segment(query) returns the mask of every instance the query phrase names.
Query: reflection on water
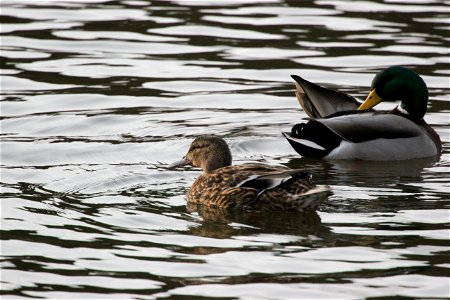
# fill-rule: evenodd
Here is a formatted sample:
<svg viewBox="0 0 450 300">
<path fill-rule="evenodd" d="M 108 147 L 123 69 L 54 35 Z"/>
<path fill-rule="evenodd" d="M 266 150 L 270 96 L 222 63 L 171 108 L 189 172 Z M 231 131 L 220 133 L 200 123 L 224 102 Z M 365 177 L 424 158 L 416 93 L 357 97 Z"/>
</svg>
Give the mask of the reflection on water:
<svg viewBox="0 0 450 300">
<path fill-rule="evenodd" d="M 196 297 L 230 299 L 366 298 L 377 297 L 445 298 L 449 296 L 448 272 L 449 126 L 448 3 L 437 1 L 281 1 L 275 0 L 197 1 L 27 1 L 6 0 L 2 1 L 1 52 L 1 189 L 2 271 L 1 286 L 3 297 L 181 299 Z M 376 71 L 394 64 L 406 65 L 421 74 L 429 87 L 430 99 L 426 120 L 441 136 L 444 152 L 439 161 L 423 160 L 392 162 L 326 161 L 300 158 L 280 134 L 305 117 L 293 94 L 292 73 L 361 98 L 365 96 Z M 330 185 L 334 193 L 317 212 L 298 213 L 229 211 L 200 207 L 187 207 L 184 194 L 200 172 L 194 168 L 166 171 L 167 164 L 177 159 L 198 134 L 222 134 L 229 144 L 236 164 L 255 161 L 310 170 L 318 184 Z M 380 109 L 392 109 L 393 103 L 381 103 Z"/>
</svg>

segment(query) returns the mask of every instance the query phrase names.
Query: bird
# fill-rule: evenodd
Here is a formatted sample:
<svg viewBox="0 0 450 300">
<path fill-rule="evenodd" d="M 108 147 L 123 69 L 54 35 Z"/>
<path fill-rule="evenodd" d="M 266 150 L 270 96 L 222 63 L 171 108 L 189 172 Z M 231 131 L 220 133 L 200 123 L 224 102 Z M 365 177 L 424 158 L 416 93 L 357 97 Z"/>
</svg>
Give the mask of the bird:
<svg viewBox="0 0 450 300">
<path fill-rule="evenodd" d="M 438 158 L 441 153 L 442 145 L 439 135 L 423 119 L 427 109 L 428 95 L 428 88 L 423 79 L 415 72 L 407 68 L 399 66 L 392 66 L 378 72 L 372 82 L 370 92 L 366 99 L 362 104 L 352 96 L 322 87 L 295 75 L 290 75 L 296 81 L 296 96 L 310 120 L 293 126 L 290 132 L 282 133 L 294 149 L 303 157 L 326 159 L 366 160 L 383 161 L 405 160 L 430 157 Z M 392 111 L 384 112 L 371 109 L 382 101 L 397 101 L 401 101 Z"/>
<path fill-rule="evenodd" d="M 187 193 L 188 204 L 205 205 L 212 207 L 233 208 L 248 210 L 289 210 L 296 211 L 315 210 L 331 193 L 329 186 L 318 186 L 313 182 L 311 174 L 301 169 L 293 169 L 283 166 L 275 166 L 259 163 L 246 163 L 238 165 L 232 165 L 232 157 L 230 149 L 224 139 L 216 135 L 201 135 L 194 139 L 187 153 L 182 159 L 171 164 L 167 167 L 169 170 L 188 165 L 202 168 L 202 173 L 194 182 Z"/>
</svg>

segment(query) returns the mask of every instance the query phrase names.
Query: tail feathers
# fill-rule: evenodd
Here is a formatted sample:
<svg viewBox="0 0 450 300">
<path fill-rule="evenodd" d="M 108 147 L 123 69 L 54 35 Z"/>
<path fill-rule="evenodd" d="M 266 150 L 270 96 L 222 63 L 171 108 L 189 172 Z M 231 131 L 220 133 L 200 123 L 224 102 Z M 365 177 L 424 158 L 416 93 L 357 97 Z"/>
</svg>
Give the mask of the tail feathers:
<svg viewBox="0 0 450 300">
<path fill-rule="evenodd" d="M 341 144 L 342 138 L 320 122 L 316 120 L 312 120 L 307 123 L 302 123 L 294 125 L 290 133 L 283 133 L 284 136 L 295 150 L 297 152 L 302 156 L 320 158 L 325 156 Z"/>
<path fill-rule="evenodd" d="M 312 141 L 305 139 L 291 137 L 287 137 L 289 140 L 297 143 L 303 146 L 304 147 L 312 149 L 310 150 L 326 151 L 326 149 L 320 145 Z"/>
<path fill-rule="evenodd" d="M 296 96 L 300 104 L 309 117 L 314 118 L 322 118 L 340 111 L 356 110 L 360 104 L 356 99 L 349 95 L 339 92 L 324 88 L 295 75 L 290 75 L 296 82 Z"/>
<path fill-rule="evenodd" d="M 342 139 L 339 138 L 339 136 L 328 133 L 330 132 L 325 132 L 325 134 L 311 137 L 311 136 L 307 134 L 301 135 L 296 135 L 292 133 L 282 132 L 283 135 L 294 149 L 298 153 L 302 156 L 307 157 L 317 158 L 321 158 L 325 156 L 331 152 L 335 148 L 339 145 Z"/>
<path fill-rule="evenodd" d="M 317 209 L 328 197 L 332 195 L 331 189 L 327 186 L 317 186 L 302 194 L 297 196 L 293 196 L 293 199 L 296 205 L 296 210 L 300 210 L 299 211 L 307 209 Z"/>
</svg>

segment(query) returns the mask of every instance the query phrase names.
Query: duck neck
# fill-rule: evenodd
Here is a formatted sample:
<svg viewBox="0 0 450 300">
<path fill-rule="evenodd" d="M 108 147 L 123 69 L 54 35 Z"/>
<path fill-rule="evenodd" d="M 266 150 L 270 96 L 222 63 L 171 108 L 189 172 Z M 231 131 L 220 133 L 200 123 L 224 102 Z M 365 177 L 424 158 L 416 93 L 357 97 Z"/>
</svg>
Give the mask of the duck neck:
<svg viewBox="0 0 450 300">
<path fill-rule="evenodd" d="M 226 153 L 228 154 L 220 155 L 215 156 L 210 159 L 204 161 L 201 166 L 204 174 L 208 174 L 218 169 L 232 165 L 231 164 L 231 154 Z"/>
<path fill-rule="evenodd" d="M 207 162 L 207 163 L 202 167 L 203 171 L 204 174 L 208 174 L 221 167 L 219 166 L 218 166 L 212 162 L 210 163 Z"/>
<path fill-rule="evenodd" d="M 397 108 L 400 113 L 406 117 L 416 122 L 420 121 L 424 116 L 427 110 L 428 94 L 427 90 L 418 93 L 414 93 L 407 95 L 408 97 L 403 99 Z"/>
<path fill-rule="evenodd" d="M 408 73 L 405 79 L 405 87 L 403 90 L 403 97 L 400 98 L 401 102 L 399 106 L 403 110 L 407 112 L 408 118 L 416 122 L 420 121 L 424 116 L 426 112 L 427 108 L 428 98 L 428 89 L 425 82 L 420 76 L 415 73 Z"/>
</svg>

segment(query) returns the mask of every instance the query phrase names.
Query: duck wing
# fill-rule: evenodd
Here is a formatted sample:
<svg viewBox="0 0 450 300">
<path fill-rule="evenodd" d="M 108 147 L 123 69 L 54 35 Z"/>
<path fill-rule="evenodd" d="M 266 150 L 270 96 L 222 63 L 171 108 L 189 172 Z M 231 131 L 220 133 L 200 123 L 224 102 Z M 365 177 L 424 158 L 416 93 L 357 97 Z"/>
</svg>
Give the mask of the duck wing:
<svg viewBox="0 0 450 300">
<path fill-rule="evenodd" d="M 248 199 L 241 204 L 247 207 L 253 207 L 259 209 L 288 210 L 302 211 L 306 209 L 315 209 L 326 199 L 332 194 L 328 186 L 316 186 L 312 180 L 312 175 L 304 170 L 298 169 L 290 169 L 286 170 L 282 169 L 276 173 L 255 175 L 251 177 L 239 184 L 238 189 L 249 189 L 256 190 L 257 194 L 252 199 Z"/>
<path fill-rule="evenodd" d="M 290 170 L 286 167 L 265 165 L 256 163 L 249 163 L 245 164 L 229 166 L 218 169 L 208 174 L 204 174 L 197 178 L 187 195 L 190 202 L 227 207 L 245 206 L 247 202 L 256 198 L 258 194 L 269 188 L 273 188 L 282 182 L 288 179 L 287 175 L 271 178 L 259 178 L 268 175 L 272 175 Z"/>
<path fill-rule="evenodd" d="M 309 173 L 299 169 L 294 169 L 292 170 L 284 171 L 280 171 L 276 173 L 270 174 L 259 174 L 253 175 L 249 177 L 245 180 L 238 184 L 237 187 L 247 187 L 255 189 L 258 191 L 258 195 L 266 191 L 277 187 L 287 182 L 294 180 L 302 180 L 309 181 L 312 179 L 312 175 Z"/>
<path fill-rule="evenodd" d="M 337 112 L 356 110 L 360 104 L 355 98 L 347 94 L 324 88 L 318 85 L 308 81 L 297 75 L 290 75 L 296 82 L 296 96 L 300 104 L 309 117 L 314 118 L 322 118 L 333 114 Z"/>
<path fill-rule="evenodd" d="M 406 118 L 398 115 L 384 113 L 370 112 L 366 112 L 362 113 L 353 113 L 345 115 L 314 120 L 324 125 L 344 140 L 354 143 L 358 143 L 378 139 L 392 139 L 411 138 L 423 134 L 423 132 L 417 124 Z"/>
</svg>

